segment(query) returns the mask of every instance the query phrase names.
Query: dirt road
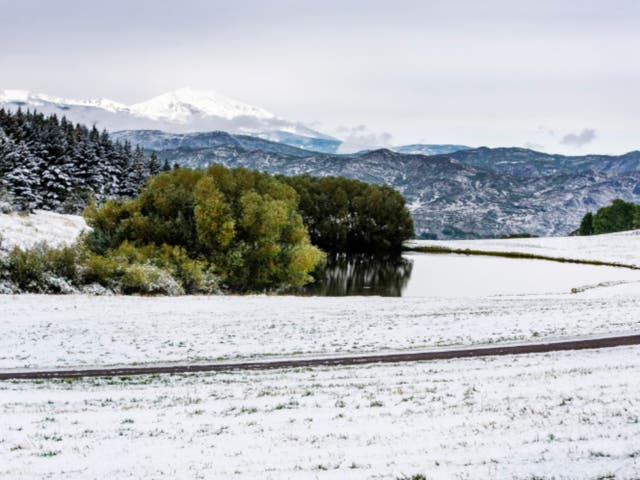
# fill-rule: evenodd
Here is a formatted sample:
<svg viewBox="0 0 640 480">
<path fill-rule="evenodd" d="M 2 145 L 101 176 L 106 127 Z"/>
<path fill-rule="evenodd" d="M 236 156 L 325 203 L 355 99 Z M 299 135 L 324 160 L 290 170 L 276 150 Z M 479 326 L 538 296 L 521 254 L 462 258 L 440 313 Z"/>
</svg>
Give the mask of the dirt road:
<svg viewBox="0 0 640 480">
<path fill-rule="evenodd" d="M 342 366 L 378 363 L 391 363 L 425 361 L 474 357 L 541 353 L 568 350 L 595 349 L 634 345 L 640 345 L 640 333 L 614 336 L 592 337 L 579 337 L 526 343 L 464 347 L 441 348 L 419 351 L 388 353 L 353 354 L 311 357 L 295 357 L 265 360 L 238 361 L 198 363 L 158 363 L 137 365 L 52 368 L 0 370 L 0 380 L 119 376 L 203 372 L 212 372 L 242 370 L 261 370 L 285 368 L 299 368 L 325 366 Z"/>
</svg>

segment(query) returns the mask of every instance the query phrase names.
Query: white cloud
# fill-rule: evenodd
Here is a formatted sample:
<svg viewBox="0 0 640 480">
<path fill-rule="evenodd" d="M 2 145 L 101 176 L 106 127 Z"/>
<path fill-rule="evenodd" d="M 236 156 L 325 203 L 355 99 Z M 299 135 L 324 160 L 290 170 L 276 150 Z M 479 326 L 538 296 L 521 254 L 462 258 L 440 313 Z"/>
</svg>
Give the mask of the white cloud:
<svg viewBox="0 0 640 480">
<path fill-rule="evenodd" d="M 561 139 L 560 143 L 563 145 L 579 148 L 593 141 L 596 137 L 596 133 L 594 129 L 585 128 L 581 132 L 577 133 L 570 133 L 566 135 Z"/>
<path fill-rule="evenodd" d="M 341 126 L 336 129 L 336 134 L 339 138 L 343 139 L 343 143 L 339 146 L 339 153 L 351 153 L 363 150 L 367 150 L 387 147 L 391 145 L 392 136 L 389 132 L 376 133 L 372 131 L 365 125 L 358 125 L 353 127 Z"/>
</svg>

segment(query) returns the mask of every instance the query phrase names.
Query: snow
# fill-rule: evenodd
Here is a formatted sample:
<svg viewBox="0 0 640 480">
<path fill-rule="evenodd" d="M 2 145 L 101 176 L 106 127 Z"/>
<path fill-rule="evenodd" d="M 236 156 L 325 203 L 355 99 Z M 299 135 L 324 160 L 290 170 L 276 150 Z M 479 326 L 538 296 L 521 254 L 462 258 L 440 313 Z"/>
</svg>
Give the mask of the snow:
<svg viewBox="0 0 640 480">
<path fill-rule="evenodd" d="M 500 297 L 447 299 L 429 298 L 246 296 L 127 297 L 123 296 L 97 297 L 78 295 L 0 295 L 0 368 L 123 364 L 171 361 L 194 361 L 355 352 L 359 353 L 407 350 L 453 345 L 464 345 L 548 339 L 564 336 L 640 332 L 640 283 L 585 290 L 581 293 Z"/>
<path fill-rule="evenodd" d="M 20 381 L 0 383 L 0 477 L 13 479 L 160 478 L 309 479 L 390 479 L 421 473 L 428 478 L 448 479 L 541 478 L 555 479 L 638 478 L 640 471 L 640 424 L 637 407 L 640 403 L 640 350 L 634 347 L 612 349 L 401 364 L 268 371 L 36 382 Z"/>
<path fill-rule="evenodd" d="M 128 107 L 124 104 L 109 99 L 101 98 L 97 98 L 95 99 L 91 99 L 80 101 L 75 102 L 77 103 L 71 103 L 83 106 L 95 107 L 106 110 L 115 113 L 128 110 Z"/>
<path fill-rule="evenodd" d="M 410 212 L 413 212 L 419 209 L 423 206 L 423 204 L 420 199 L 421 198 L 417 198 L 412 201 L 407 207 Z"/>
<path fill-rule="evenodd" d="M 640 349 L 635 346 L 596 350 L 383 365 L 70 380 L 0 382 L 0 479 L 158 478 L 316 479 L 395 479 L 419 473 L 438 479 L 478 478 L 631 479 L 640 478 Z M 408 351 L 426 348 L 539 340 L 582 335 L 611 335 L 640 331 L 640 281 L 630 281 L 581 286 L 576 292 L 443 298 L 431 296 L 390 298 L 372 297 L 214 296 L 161 297 L 0 295 L 0 369 L 260 358 L 356 352 Z M 434 242 L 415 242 L 460 248 L 489 249 L 639 264 L 638 231 L 592 237 Z M 83 218 L 37 211 L 35 216 L 1 215 L 0 227 L 10 243 L 24 245 L 40 240 L 71 242 L 85 226 Z"/>
<path fill-rule="evenodd" d="M 188 121 L 192 115 L 199 114 L 210 115 L 227 119 L 232 119 L 243 116 L 253 117 L 257 119 L 275 119 L 275 115 L 261 108 L 249 105 L 214 92 L 193 89 L 189 87 L 184 87 L 152 98 L 146 101 L 130 105 L 103 98 L 83 100 L 68 99 L 44 94 L 34 93 L 24 90 L 6 90 L 0 91 L 0 102 L 11 102 L 28 103 L 38 106 L 48 103 L 69 106 L 76 106 L 95 107 L 115 113 L 127 113 L 156 120 L 162 120 L 171 122 L 184 123 Z"/>
<path fill-rule="evenodd" d="M 101 98 L 96 99 L 80 100 L 68 99 L 39 93 L 35 93 L 25 90 L 17 90 L 8 89 L 0 91 L 0 103 L 5 102 L 11 102 L 28 103 L 35 106 L 41 106 L 47 103 L 57 104 L 64 106 L 96 107 L 107 110 L 111 112 L 123 112 L 128 110 L 127 106 L 121 103 L 112 100 Z"/>
<path fill-rule="evenodd" d="M 15 89 L 8 89 L 0 91 L 0 101 L 16 101 L 23 102 L 28 101 L 31 95 L 29 91 L 25 90 Z"/>
<path fill-rule="evenodd" d="M 45 242 L 53 246 L 74 244 L 81 232 L 89 229 L 83 217 L 76 215 L 61 214 L 43 210 L 37 210 L 32 214 L 24 214 L 18 213 L 0 214 L 0 250 L 4 249 L 8 250 L 16 246 L 27 248 L 41 242 Z"/>
<path fill-rule="evenodd" d="M 128 130 L 151 129 L 175 132 L 199 132 L 221 130 L 238 133 L 259 134 L 268 135 L 283 131 L 313 138 L 331 138 L 300 123 L 281 118 L 262 108 L 250 105 L 215 92 L 184 87 L 135 104 L 130 105 L 103 98 L 80 100 L 65 98 L 21 90 L 0 90 L 0 106 L 10 109 L 25 108 L 36 109 L 44 114 L 60 113 L 61 108 L 65 116 L 72 121 L 87 124 L 97 124 L 102 128 L 113 130 Z"/>
<path fill-rule="evenodd" d="M 230 119 L 242 116 L 248 116 L 263 119 L 272 119 L 276 116 L 263 109 L 245 104 L 214 92 L 195 90 L 189 87 L 185 87 L 174 91 L 163 94 L 141 103 L 135 104 L 130 107 L 134 114 L 158 120 L 163 120 L 184 123 L 195 113 L 215 116 Z"/>
<path fill-rule="evenodd" d="M 453 282 L 455 288 L 446 295 L 433 287 L 420 292 L 410 285 L 411 296 L 398 298 L 362 297 L 229 296 L 190 296 L 177 298 L 10 295 L 0 295 L 0 368 L 119 364 L 141 362 L 258 358 L 266 356 L 407 350 L 452 345 L 464 345 L 552 338 L 568 335 L 583 335 L 640 331 L 640 277 L 636 271 L 618 268 L 584 266 L 477 257 L 487 263 L 475 277 L 467 270 L 454 270 L 453 279 L 445 278 L 431 263 L 427 269 L 444 283 Z M 445 242 L 414 242 L 420 244 L 445 244 L 457 248 L 490 248 L 529 251 L 536 253 L 632 263 L 639 262 L 636 244 L 639 231 L 593 237 L 583 237 Z M 72 242 L 86 226 L 82 217 L 39 211 L 33 216 L 0 215 L 0 230 L 5 238 L 5 249 L 15 245 L 28 246 L 44 240 L 57 244 Z M 576 280 L 556 289 L 550 280 L 543 291 L 537 291 L 538 283 L 521 285 L 522 292 L 510 295 L 476 295 L 464 286 L 468 276 L 478 283 L 486 275 L 534 277 L 534 270 L 514 271 L 497 268 L 502 263 L 557 267 L 552 275 L 563 276 L 563 268 L 602 270 L 604 276 L 585 276 L 576 271 Z M 416 283 L 428 285 L 434 282 L 415 268 Z M 444 262 L 451 257 L 460 264 L 464 256 L 428 256 Z M 501 286 L 506 280 L 498 278 L 493 283 Z"/>
<path fill-rule="evenodd" d="M 428 246 L 445 247 L 460 250 L 468 249 L 498 252 L 514 252 L 582 260 L 590 260 L 626 264 L 640 267 L 640 230 L 634 230 L 609 234 L 586 236 L 553 237 L 507 239 L 455 240 L 417 240 L 409 242 L 409 246 Z"/>
</svg>

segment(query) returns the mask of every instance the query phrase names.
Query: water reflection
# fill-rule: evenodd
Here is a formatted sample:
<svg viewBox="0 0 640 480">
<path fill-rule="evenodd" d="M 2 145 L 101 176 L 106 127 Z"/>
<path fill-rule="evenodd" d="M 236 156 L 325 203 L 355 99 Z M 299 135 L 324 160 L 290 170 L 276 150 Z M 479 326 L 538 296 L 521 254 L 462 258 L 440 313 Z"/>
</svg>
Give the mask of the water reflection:
<svg viewBox="0 0 640 480">
<path fill-rule="evenodd" d="M 304 289 L 303 294 L 327 296 L 370 295 L 383 296 L 401 296 L 409 281 L 413 267 L 413 261 L 399 256 L 381 258 L 364 255 L 340 255 L 328 258 L 326 268 L 318 280 Z"/>
</svg>

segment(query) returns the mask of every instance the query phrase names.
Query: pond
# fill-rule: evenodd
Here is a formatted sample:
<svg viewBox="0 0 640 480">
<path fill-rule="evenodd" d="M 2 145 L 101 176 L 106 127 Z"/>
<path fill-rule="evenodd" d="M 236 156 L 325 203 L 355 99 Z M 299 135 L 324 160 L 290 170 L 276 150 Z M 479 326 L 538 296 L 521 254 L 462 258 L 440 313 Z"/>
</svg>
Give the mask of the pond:
<svg viewBox="0 0 640 480">
<path fill-rule="evenodd" d="M 514 295 L 556 293 L 568 293 L 574 288 L 591 287 L 602 283 L 640 281 L 640 272 L 623 268 L 553 262 L 549 261 L 465 255 L 409 253 L 397 258 L 379 259 L 362 256 L 331 258 L 322 279 L 305 288 L 303 295 L 337 296 L 362 295 L 421 297 L 480 297 L 498 295 Z"/>
</svg>

